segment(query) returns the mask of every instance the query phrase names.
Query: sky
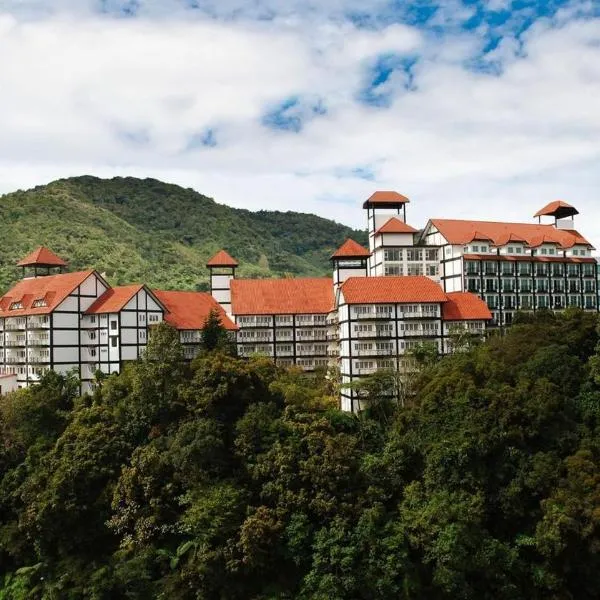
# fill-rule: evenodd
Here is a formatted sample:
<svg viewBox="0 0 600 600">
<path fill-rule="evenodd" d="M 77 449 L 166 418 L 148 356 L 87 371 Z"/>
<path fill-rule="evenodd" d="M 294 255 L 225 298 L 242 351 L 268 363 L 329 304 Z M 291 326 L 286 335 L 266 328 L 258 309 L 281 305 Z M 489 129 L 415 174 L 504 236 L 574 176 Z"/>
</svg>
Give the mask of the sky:
<svg viewBox="0 0 600 600">
<path fill-rule="evenodd" d="M 0 0 L 0 193 L 27 188 L 59 178 L 84 174 L 152 177 L 196 189 L 222 203 L 238 207 L 312 212 L 355 227 L 365 227 L 362 203 L 374 190 L 395 190 L 411 198 L 407 221 L 419 228 L 431 217 L 530 221 L 539 207 L 560 198 L 579 208 L 578 228 L 600 248 L 600 0 L 437 0 Z"/>
</svg>

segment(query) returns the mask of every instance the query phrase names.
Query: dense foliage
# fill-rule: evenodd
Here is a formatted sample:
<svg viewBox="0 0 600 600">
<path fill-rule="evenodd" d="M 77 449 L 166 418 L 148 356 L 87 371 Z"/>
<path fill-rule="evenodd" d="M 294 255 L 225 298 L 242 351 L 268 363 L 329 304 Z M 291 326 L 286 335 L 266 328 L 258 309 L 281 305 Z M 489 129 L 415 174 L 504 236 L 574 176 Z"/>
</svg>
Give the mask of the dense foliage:
<svg viewBox="0 0 600 600">
<path fill-rule="evenodd" d="M 275 367 L 266 359 L 239 360 L 210 335 L 205 342 L 212 347 L 186 367 L 176 335 L 166 324 L 155 329 L 146 357 L 121 374 L 101 381 L 93 397 L 77 398 L 74 380 L 49 373 L 40 386 L 4 397 L 0 406 L 0 599 L 254 599 L 495 599 L 594 599 L 600 596 L 600 362 L 596 316 L 572 310 L 557 318 L 547 313 L 523 320 L 507 334 L 425 367 L 403 406 L 380 407 L 374 394 L 370 409 L 356 417 L 337 411 L 333 383 L 320 375 L 309 377 Z"/>
<path fill-rule="evenodd" d="M 0 292 L 5 290 L 17 278 L 16 262 L 39 245 L 46 245 L 70 262 L 72 269 L 95 267 L 106 274 L 112 284 L 145 282 L 152 286 L 170 289 L 194 289 L 206 286 L 208 279 L 205 263 L 219 248 L 225 248 L 242 263 L 240 274 L 244 276 L 300 275 L 317 276 L 330 274 L 329 256 L 349 235 L 366 244 L 366 234 L 317 216 L 290 212 L 252 212 L 223 206 L 192 190 L 150 179 L 118 178 L 107 180 L 87 176 L 61 180 L 29 190 L 5 195 L 0 198 L 0 235 L 3 240 L 3 252 L 0 261 Z M 288 207 L 282 197 L 282 208 Z"/>
</svg>

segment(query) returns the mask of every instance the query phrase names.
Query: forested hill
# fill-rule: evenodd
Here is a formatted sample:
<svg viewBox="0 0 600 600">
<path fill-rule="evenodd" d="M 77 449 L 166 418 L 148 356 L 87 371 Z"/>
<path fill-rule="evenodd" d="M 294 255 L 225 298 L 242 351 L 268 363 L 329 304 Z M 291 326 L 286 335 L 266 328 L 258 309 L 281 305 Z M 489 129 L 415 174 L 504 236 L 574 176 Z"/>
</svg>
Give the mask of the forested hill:
<svg viewBox="0 0 600 600">
<path fill-rule="evenodd" d="M 60 180 L 26 191 L 19 191 L 0 197 L 0 235 L 3 242 L 0 257 L 0 291 L 4 291 L 19 274 L 14 265 L 19 259 L 39 245 L 46 245 L 69 261 L 71 269 L 94 267 L 105 273 L 112 284 L 144 282 L 157 287 L 191 289 L 207 284 L 205 262 L 218 249 L 225 248 L 241 262 L 240 275 L 264 277 L 287 274 L 309 276 L 325 275 L 330 272 L 328 257 L 349 235 L 366 244 L 366 234 L 317 216 L 292 212 L 251 211 L 229 208 L 193 190 L 151 179 L 117 178 L 106 180 L 88 176 Z"/>
</svg>

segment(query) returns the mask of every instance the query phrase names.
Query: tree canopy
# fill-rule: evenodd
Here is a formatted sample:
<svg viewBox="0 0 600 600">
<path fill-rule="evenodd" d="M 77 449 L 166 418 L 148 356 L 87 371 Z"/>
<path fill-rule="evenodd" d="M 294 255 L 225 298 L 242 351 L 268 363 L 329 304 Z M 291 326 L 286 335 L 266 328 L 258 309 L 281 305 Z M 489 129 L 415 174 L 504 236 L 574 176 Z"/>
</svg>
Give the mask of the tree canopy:
<svg viewBox="0 0 600 600">
<path fill-rule="evenodd" d="M 596 316 L 571 309 L 561 316 L 543 315 L 521 321 L 506 334 L 436 361 L 425 361 L 412 385 L 411 400 L 355 416 L 338 411 L 334 383 L 325 376 L 276 367 L 264 356 L 241 360 L 216 345 L 185 365 L 176 333 L 164 324 L 153 331 L 147 354 L 120 374 L 103 379 L 93 395 L 78 399 L 74 379 L 49 372 L 38 386 L 6 395 L 0 402 L 0 599 L 217 599 L 221 600 L 354 599 L 590 600 L 600 597 L 600 355 Z M 369 399 L 376 401 L 379 387 L 372 385 Z"/>
</svg>

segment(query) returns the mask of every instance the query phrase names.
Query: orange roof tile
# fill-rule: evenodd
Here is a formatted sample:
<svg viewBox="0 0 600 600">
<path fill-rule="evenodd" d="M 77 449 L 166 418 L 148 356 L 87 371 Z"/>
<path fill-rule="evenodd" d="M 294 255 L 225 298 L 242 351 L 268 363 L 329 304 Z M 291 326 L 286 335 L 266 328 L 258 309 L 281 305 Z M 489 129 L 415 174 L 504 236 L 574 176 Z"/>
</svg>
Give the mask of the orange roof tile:
<svg viewBox="0 0 600 600">
<path fill-rule="evenodd" d="M 551 202 L 537 212 L 533 217 L 548 216 L 569 216 L 574 215 L 579 213 L 573 206 L 563 201 L 558 200 Z"/>
<path fill-rule="evenodd" d="M 236 267 L 240 264 L 224 250 L 221 250 L 215 254 L 206 264 L 207 267 Z"/>
<path fill-rule="evenodd" d="M 575 230 L 560 230 L 551 225 L 520 223 L 492 222 L 464 220 L 440 219 L 432 219 L 431 222 L 450 244 L 466 244 L 476 239 L 482 239 L 478 236 L 484 236 L 498 246 L 511 235 L 519 237 L 531 246 L 539 245 L 541 239 L 549 243 L 556 243 L 565 249 L 578 244 L 592 246 L 589 242 Z"/>
<path fill-rule="evenodd" d="M 416 302 L 441 303 L 446 301 L 446 295 L 440 286 L 432 280 L 424 276 L 391 276 L 387 277 L 351 277 L 343 283 L 341 289 L 346 304 L 407 303 Z"/>
<path fill-rule="evenodd" d="M 331 278 L 295 278 L 273 279 L 237 279 L 231 281 L 232 311 L 235 315 L 288 314 L 305 314 L 328 313 L 333 305 L 333 283 Z"/>
<path fill-rule="evenodd" d="M 330 259 L 345 258 L 359 258 L 368 257 L 372 254 L 367 249 L 350 238 L 349 238 L 331 255 Z"/>
<path fill-rule="evenodd" d="M 448 300 L 442 307 L 442 317 L 444 321 L 479 320 L 492 320 L 492 315 L 486 303 L 480 298 L 472 293 L 464 292 L 452 292 L 447 294 Z"/>
<path fill-rule="evenodd" d="M 383 234 L 406 233 L 415 233 L 418 231 L 403 221 L 396 217 L 392 217 L 382 226 L 375 232 L 375 235 Z"/>
<path fill-rule="evenodd" d="M 87 310 L 85 314 L 97 314 L 116 313 L 123 309 L 125 306 L 144 286 L 140 284 L 135 285 L 120 286 L 109 289 L 96 300 Z"/>
<path fill-rule="evenodd" d="M 51 266 L 65 266 L 68 264 L 46 247 L 41 246 L 17 263 L 17 266 L 27 267 L 28 266 L 42 266 L 46 267 Z"/>
<path fill-rule="evenodd" d="M 378 206 L 391 208 L 409 203 L 410 201 L 408 198 L 394 191 L 376 191 L 362 204 L 364 209 Z"/>
<path fill-rule="evenodd" d="M 96 271 L 93 270 L 79 272 L 59 274 L 41 277 L 23 279 L 0 298 L 0 317 L 22 316 L 40 314 L 49 314 L 82 283 Z M 10 306 L 17 302 L 22 303 L 23 309 L 10 310 Z M 32 307 L 36 299 L 45 301 L 46 306 Z"/>
<path fill-rule="evenodd" d="M 202 330 L 211 310 L 216 310 L 220 316 L 223 327 L 228 330 L 237 330 L 237 326 L 227 315 L 222 307 L 210 294 L 204 292 L 152 290 L 155 295 L 168 311 L 164 320 L 179 330 Z"/>
</svg>

